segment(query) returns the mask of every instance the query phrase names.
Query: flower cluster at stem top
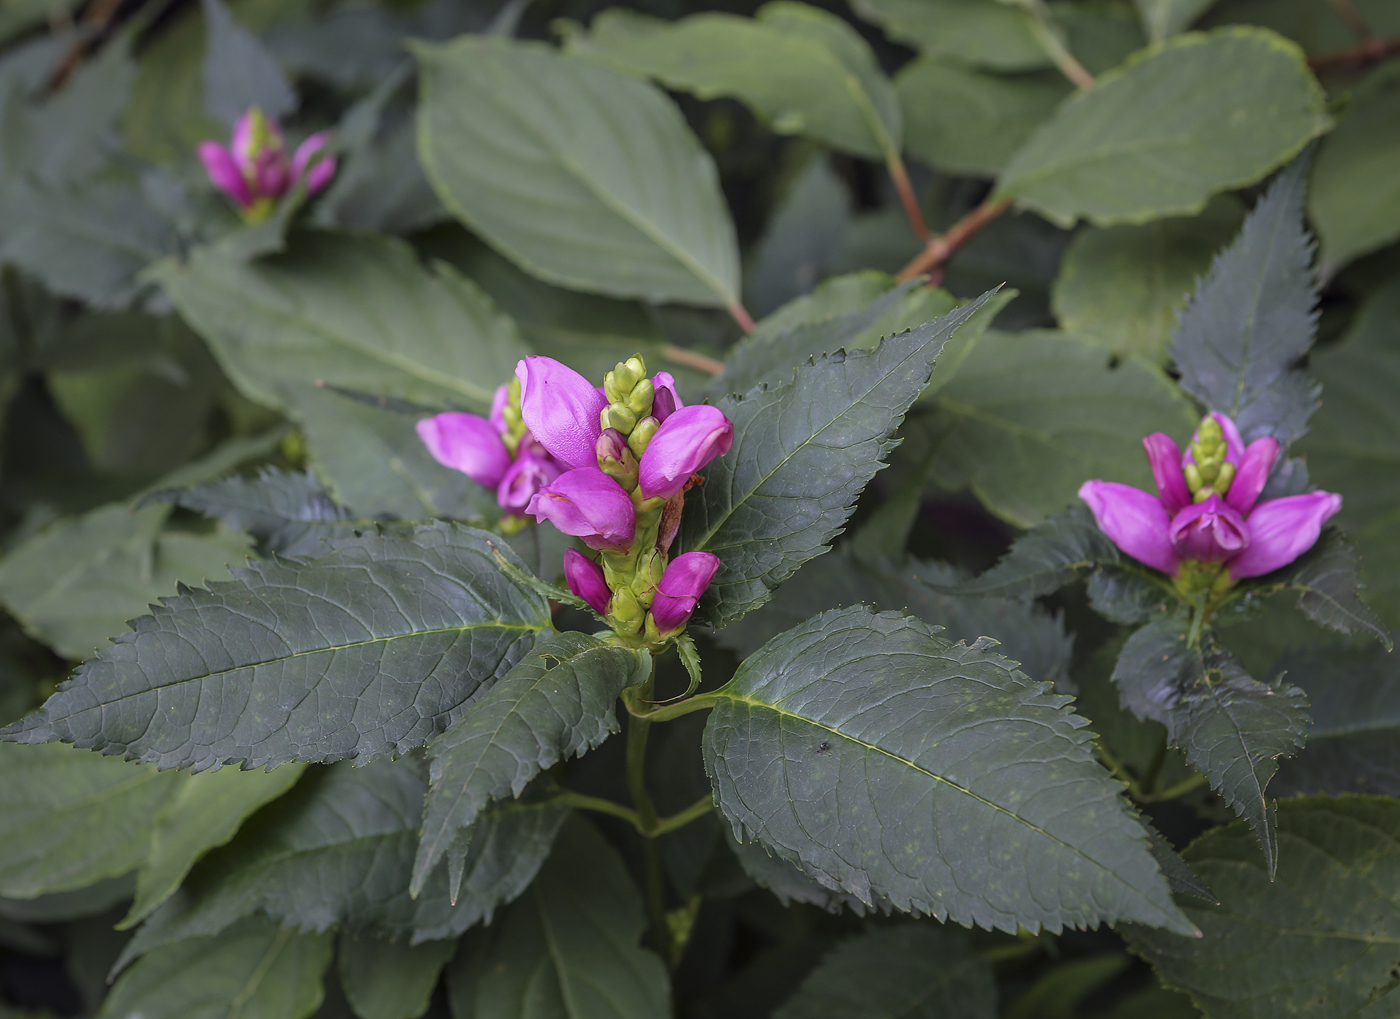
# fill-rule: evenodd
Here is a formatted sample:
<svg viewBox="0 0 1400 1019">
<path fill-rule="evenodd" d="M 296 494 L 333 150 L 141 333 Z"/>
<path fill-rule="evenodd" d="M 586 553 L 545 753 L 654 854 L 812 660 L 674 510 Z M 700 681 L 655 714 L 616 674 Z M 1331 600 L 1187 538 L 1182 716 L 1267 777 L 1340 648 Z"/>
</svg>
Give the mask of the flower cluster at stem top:
<svg viewBox="0 0 1400 1019">
<path fill-rule="evenodd" d="M 278 123 L 254 105 L 235 122 L 229 148 L 215 141 L 201 142 L 196 151 L 212 183 L 232 199 L 245 222 L 254 223 L 264 220 L 271 214 L 280 198 L 305 176 L 307 193 L 314 194 L 328 184 L 336 169 L 336 158 L 320 154 L 329 140 L 329 132 L 319 132 L 305 139 L 289 158 L 283 133 Z"/>
<path fill-rule="evenodd" d="M 557 360 L 533 355 L 518 363 L 514 382 L 498 391 L 490 419 L 459 413 L 441 414 L 418 423 L 418 432 L 435 459 L 496 490 L 509 529 L 529 515 L 579 539 L 598 554 L 593 559 L 573 549 L 566 551 L 564 573 L 570 589 L 602 616 L 625 644 L 658 643 L 681 632 L 719 567 L 718 556 L 697 550 L 669 559 L 669 551 L 679 528 L 685 490 L 702 480 L 695 473 L 732 447 L 733 424 L 713 405 L 684 405 L 669 372 L 649 376 L 640 354 L 616 365 L 600 389 Z"/>
<path fill-rule="evenodd" d="M 1201 593 L 1219 597 L 1238 580 L 1267 574 L 1294 561 L 1317 542 L 1323 523 L 1341 509 L 1341 496 L 1322 491 L 1258 501 L 1281 447 L 1271 436 L 1257 439 L 1246 447 L 1234 422 L 1221 412 L 1205 415 L 1185 453 L 1166 433 L 1154 433 L 1143 439 L 1159 496 L 1126 485 L 1098 480 L 1086 481 L 1079 491 L 1106 535 L 1128 555 L 1175 578 L 1176 587 L 1189 599 Z"/>
</svg>

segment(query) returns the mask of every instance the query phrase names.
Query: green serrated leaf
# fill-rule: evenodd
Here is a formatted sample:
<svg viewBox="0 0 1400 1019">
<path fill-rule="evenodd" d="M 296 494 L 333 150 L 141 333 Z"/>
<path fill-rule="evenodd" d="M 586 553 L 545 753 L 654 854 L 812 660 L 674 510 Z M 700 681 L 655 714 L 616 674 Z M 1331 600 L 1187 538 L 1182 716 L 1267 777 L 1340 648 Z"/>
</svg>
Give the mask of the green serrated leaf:
<svg viewBox="0 0 1400 1019">
<path fill-rule="evenodd" d="M 496 536 L 459 525 L 437 524 L 400 535 L 370 535 L 344 541 L 326 556 L 310 563 L 252 561 L 234 580 L 171 597 L 81 668 L 38 712 L 0 732 L 3 739 L 30 743 L 60 740 L 169 767 L 204 767 L 243 760 L 249 767 L 402 753 L 452 725 L 485 687 L 507 671 L 551 624 L 545 600 L 507 580 L 495 566 L 489 546 Z"/>
<path fill-rule="evenodd" d="M 994 3 L 983 0 L 857 0 L 854 6 L 862 16 L 882 26 L 892 39 L 909 44 L 925 52 L 1003 71 L 1018 71 L 1045 67 L 1051 62 L 1036 37 L 1033 18 L 1027 11 L 1011 3 Z"/>
<path fill-rule="evenodd" d="M 144 613 L 158 597 L 174 592 L 180 583 L 197 583 L 229 577 L 228 564 L 241 562 L 252 548 L 245 536 L 221 532 L 207 535 L 162 529 L 170 508 L 156 505 L 135 511 L 120 503 L 101 507 L 81 517 L 60 519 L 13 548 L 0 562 L 0 600 L 31 634 L 68 658 L 82 659 L 120 633 L 129 620 Z"/>
<path fill-rule="evenodd" d="M 708 11 L 675 22 L 666 22 L 615 9 L 594 19 L 590 32 L 569 39 L 570 51 L 610 63 L 630 73 L 656 78 L 669 88 L 693 92 L 704 100 L 726 95 L 740 99 L 778 132 L 808 136 L 844 151 L 880 161 L 898 156 L 901 145 L 901 117 L 894 91 L 866 42 L 847 23 L 823 10 L 787 0 L 776 0 L 761 7 L 752 19 Z"/>
<path fill-rule="evenodd" d="M 306 766 L 293 764 L 269 772 L 241 771 L 231 767 L 184 777 L 184 782 L 163 806 L 151 832 L 149 856 L 141 863 L 138 873 L 136 899 L 119 927 L 131 927 L 149 915 L 175 891 L 197 861 L 210 850 L 229 842 L 247 817 L 293 788 Z"/>
<path fill-rule="evenodd" d="M 125 874 L 146 862 L 153 830 L 163 809 L 180 792 L 186 777 L 59 746 L 24 747 L 0 744 L 0 896 L 24 899 L 85 887 L 101 880 Z"/>
<path fill-rule="evenodd" d="M 1158 44 L 1185 30 L 1217 0 L 1133 0 L 1141 18 L 1145 33 L 1152 44 Z"/>
<path fill-rule="evenodd" d="M 1196 218 L 1167 219 L 1139 226 L 1092 228 L 1079 232 L 1069 246 L 1051 294 L 1053 310 L 1063 330 L 1090 336 L 1118 355 L 1137 354 L 1152 362 L 1165 362 L 1173 328 L 1196 279 L 1209 269 L 1213 255 L 1236 235 L 1243 217 L 1241 205 L 1231 197 L 1217 196 Z"/>
<path fill-rule="evenodd" d="M 1284 850 L 1275 876 L 1264 863 L 1246 826 L 1239 823 L 1207 832 L 1185 851 L 1185 859 L 1221 897 L 1218 906 L 1188 901 L 1183 908 L 1206 936 L 1188 940 L 1134 926 L 1124 932 L 1132 949 L 1152 964 L 1165 984 L 1186 991 L 1211 1019 L 1243 1019 L 1284 1015 L 1315 1019 L 1392 1014 L 1400 955 L 1400 804 L 1389 798 L 1349 796 L 1339 798 L 1315 797 L 1280 803 L 1278 814 L 1279 837 Z"/>
<path fill-rule="evenodd" d="M 949 591 L 968 595 L 1019 598 L 1034 598 L 1055 592 L 1075 579 L 1082 570 L 1117 566 L 1123 562 L 1123 555 L 1098 526 L 1087 507 L 1079 505 L 1058 514 L 1016 539 L 1011 548 L 995 566 L 974 579 L 955 585 Z"/>
<path fill-rule="evenodd" d="M 119 979 L 97 1013 L 99 1019 L 127 1019 L 135 1015 L 155 1019 L 303 1019 L 315 1011 L 323 999 L 322 976 L 332 960 L 333 941 L 329 934 L 305 934 L 278 928 L 263 918 L 250 918 L 217 938 L 194 938 L 154 950 Z"/>
<path fill-rule="evenodd" d="M 1312 175 L 1308 206 L 1322 242 L 1322 260 L 1326 276 L 1355 258 L 1400 238 L 1400 186 L 1388 169 L 1400 155 L 1400 74 L 1394 64 L 1382 64 L 1355 90 L 1336 128 L 1320 146 Z"/>
<path fill-rule="evenodd" d="M 210 345 L 228 376 L 248 397 L 298 415 L 298 391 L 322 385 L 418 403 L 431 408 L 458 406 L 485 412 L 498 385 L 511 377 L 516 362 L 527 353 L 512 322 L 471 282 L 440 262 L 426 269 L 405 243 L 383 236 L 310 230 L 291 234 L 286 252 L 250 263 L 214 247 L 197 249 L 186 264 L 162 263 L 153 274 L 182 315 Z"/>
<path fill-rule="evenodd" d="M 1316 405 L 1319 389 L 1299 363 L 1313 342 L 1319 288 L 1312 267 L 1313 244 L 1303 223 L 1304 161 L 1300 160 L 1280 175 L 1246 219 L 1238 238 L 1214 260 L 1210 273 L 1201 280 L 1177 323 L 1171 353 L 1181 375 L 1181 386 L 1209 409 L 1223 412 L 1233 417 L 1246 443 L 1270 434 L 1285 446 L 1304 432 Z"/>
<path fill-rule="evenodd" d="M 1299 591 L 1298 606 L 1310 619 L 1334 630 L 1346 633 L 1368 633 L 1390 649 L 1390 638 L 1361 599 L 1360 564 L 1355 548 L 1336 528 L 1325 528 L 1316 544 L 1291 564 L 1261 579 L 1261 583 L 1278 589 Z"/>
<path fill-rule="evenodd" d="M 509 795 L 518 796 L 537 774 L 559 762 L 593 749 L 617 729 L 615 702 L 624 689 L 644 681 L 651 669 L 650 654 L 612 645 L 578 632 L 545 637 L 464 716 L 429 744 L 431 785 L 424 810 L 423 834 L 414 871 L 413 890 L 417 895 L 461 830 L 469 828 L 489 801 Z"/>
<path fill-rule="evenodd" d="M 338 941 L 337 962 L 341 985 L 358 1019 L 416 1019 L 427 1011 L 442 968 L 449 962 L 457 948 L 456 940 L 429 941 L 413 946 L 343 934 Z"/>
<path fill-rule="evenodd" d="M 205 58 L 203 66 L 204 104 L 211 114 L 230 126 L 251 107 L 259 107 L 268 117 L 281 118 L 297 109 L 297 96 L 275 58 L 255 35 L 235 20 L 223 0 L 200 0 L 207 31 Z"/>
<path fill-rule="evenodd" d="M 735 304 L 739 289 L 738 259 L 733 228 L 721 197 L 715 167 L 670 101 L 652 86 L 586 60 L 534 43 L 515 43 L 499 37 L 464 35 L 447 44 L 417 46 L 423 92 L 419 115 L 420 158 L 430 182 L 451 212 L 522 266 L 550 283 L 609 295 L 722 306 Z"/>
<path fill-rule="evenodd" d="M 1066 102 L 1011 159 L 998 183 L 997 194 L 1023 202 L 1063 226 L 1083 217 L 1098 225 L 1138 223 L 1168 215 L 1190 215 L 1202 210 L 1212 194 L 1255 182 L 1300 151 L 1307 142 L 1330 128 L 1324 94 L 1295 44 L 1261 29 L 1237 27 L 1181 36 L 1129 60 L 1122 68 L 1100 76 L 1093 89 Z"/>
<path fill-rule="evenodd" d="M 971 949 L 963 932 L 926 923 L 871 930 L 841 942 L 803 982 L 794 995 L 774 1013 L 774 1019 L 880 1019 L 891 1015 L 909 1019 L 995 1019 L 997 996 L 991 963 Z"/>
<path fill-rule="evenodd" d="M 907 64 L 895 78 L 909 152 L 929 165 L 949 173 L 995 177 L 1073 88 L 1057 70 L 1007 76 L 971 69 L 954 60 L 930 54 Z"/>
<path fill-rule="evenodd" d="M 1205 633 L 1197 647 L 1189 646 L 1184 622 L 1174 618 L 1148 624 L 1129 637 L 1112 675 L 1125 705 L 1139 717 L 1165 723 L 1170 745 L 1180 747 L 1188 760 L 1254 829 L 1271 872 L 1277 863 L 1273 805 L 1265 792 L 1283 757 L 1294 755 L 1303 745 L 1307 722 L 1305 692 L 1279 679 L 1267 684 L 1250 677 L 1234 655 Z"/>
<path fill-rule="evenodd" d="M 739 842 L 728 825 L 724 827 L 724 840 L 738 861 L 744 873 L 757 884 L 773 893 L 785 907 L 797 903 L 812 905 L 832 913 L 839 913 L 843 907 L 860 917 L 883 907 L 885 912 L 890 912 L 887 902 L 877 899 L 873 910 L 854 895 L 828 888 L 807 875 L 795 864 L 786 859 L 774 855 L 759 841 Z"/>
<path fill-rule="evenodd" d="M 1090 340 L 1054 334 L 1008 334 L 989 331 L 934 402 L 932 426 L 940 438 L 932 468 L 934 481 L 951 490 L 969 487 L 992 512 L 1018 526 L 1030 528 L 1077 501 L 1077 491 L 1086 479 L 1097 478 L 1150 487 L 1151 478 L 1140 437 L 1156 430 L 1182 436 L 1195 418 L 1189 403 L 1169 380 L 1144 363 L 1129 358 L 1112 367 L 1107 352 Z"/>
<path fill-rule="evenodd" d="M 721 556 L 720 569 L 702 601 L 703 615 L 720 628 L 759 605 L 804 562 L 821 554 L 849 516 L 858 493 L 882 465 L 881 460 L 894 446 L 892 436 L 910 405 L 929 382 L 937 355 L 961 327 L 972 322 L 994 295 L 989 294 L 917 329 L 886 338 L 872 352 L 836 353 L 799 368 L 789 384 L 770 388 L 759 386 L 742 397 L 728 396 L 717 404 L 736 427 L 731 452 L 706 467 L 706 483 L 688 495 L 680 539 L 685 550 L 706 550 Z"/>
<path fill-rule="evenodd" d="M 658 957 L 637 945 L 644 927 L 641 899 L 617 854 L 588 823 L 575 816 L 560 833 L 558 844 L 530 889 L 491 926 L 468 936 L 447 977 L 454 1015 L 486 1016 L 531 1014 L 556 1019 L 652 1019 L 669 1014 L 669 990 L 665 969 Z"/>
<path fill-rule="evenodd" d="M 1364 793 L 1400 797 L 1400 662 L 1394 653 L 1368 643 L 1352 647 L 1313 647 L 1286 655 L 1278 664 L 1279 670 L 1306 692 L 1312 719 L 1305 748 L 1295 757 L 1283 763 L 1272 787 L 1281 795 Z"/>
<path fill-rule="evenodd" d="M 1194 929 L 1175 908 L 1141 827 L 1127 814 L 1119 786 L 1094 761 L 1085 724 L 1057 697 L 991 652 L 945 641 L 919 620 L 857 608 L 822 614 L 770 642 L 743 663 L 732 681 L 719 691 L 705 731 L 705 759 L 719 805 L 740 837 L 754 837 L 826 886 L 853 894 L 868 904 L 885 897 L 893 908 L 1004 930 L 1050 928 L 1134 919 L 1190 934 Z M 1056 881 L 1032 888 L 1013 874 L 1056 873 Z"/>
</svg>

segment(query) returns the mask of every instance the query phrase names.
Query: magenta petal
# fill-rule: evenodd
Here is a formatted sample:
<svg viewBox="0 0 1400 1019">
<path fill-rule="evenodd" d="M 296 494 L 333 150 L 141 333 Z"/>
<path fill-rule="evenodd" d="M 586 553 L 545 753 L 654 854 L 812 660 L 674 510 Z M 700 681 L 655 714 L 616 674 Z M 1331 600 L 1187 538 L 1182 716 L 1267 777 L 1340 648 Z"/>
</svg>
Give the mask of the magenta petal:
<svg viewBox="0 0 1400 1019">
<path fill-rule="evenodd" d="M 1240 513 L 1244 514 L 1250 511 L 1265 486 L 1271 469 L 1280 451 L 1280 444 L 1271 437 L 1263 437 L 1249 444 L 1237 466 L 1236 474 L 1226 497 L 1228 504 Z"/>
<path fill-rule="evenodd" d="M 534 497 L 544 486 L 553 482 L 561 473 L 558 467 L 547 457 L 536 456 L 522 450 L 520 455 L 505 473 L 497 488 L 497 500 L 502 509 L 515 516 L 523 516 Z"/>
<path fill-rule="evenodd" d="M 1169 514 L 1174 515 L 1192 502 L 1192 497 L 1183 475 L 1181 449 L 1169 435 L 1157 431 L 1142 439 L 1161 500 Z"/>
<path fill-rule="evenodd" d="M 1229 416 L 1217 411 L 1213 411 L 1212 415 L 1220 425 L 1227 444 L 1227 462 L 1238 464 L 1243 456 L 1245 448 L 1241 434 L 1233 420 Z"/>
<path fill-rule="evenodd" d="M 674 378 L 669 372 L 659 371 L 652 376 L 654 395 L 652 414 L 659 423 L 664 423 L 671 414 L 685 406 L 677 390 Z"/>
<path fill-rule="evenodd" d="M 509 386 L 504 384 L 497 388 L 494 394 L 488 419 L 503 435 L 508 429 L 504 416 L 504 411 L 509 403 Z"/>
<path fill-rule="evenodd" d="M 549 520 L 563 533 L 581 538 L 591 548 L 621 552 L 631 545 L 635 532 L 635 507 L 629 494 L 614 480 L 596 467 L 585 467 L 563 473 L 553 482 L 541 488 L 528 505 L 526 512 L 538 520 Z"/>
<path fill-rule="evenodd" d="M 1088 504 L 1101 528 L 1120 549 L 1137 560 L 1168 574 L 1176 575 L 1178 561 L 1167 536 L 1171 519 L 1161 501 L 1147 492 L 1126 485 L 1098 480 L 1084 482 L 1079 491 L 1079 497 Z"/>
<path fill-rule="evenodd" d="M 250 108 L 236 120 L 231 137 L 232 151 L 235 158 L 242 165 L 251 166 L 254 156 L 253 149 L 253 135 L 255 115 L 254 109 Z"/>
<path fill-rule="evenodd" d="M 1318 539 L 1322 524 L 1341 509 L 1342 497 L 1332 493 L 1318 491 L 1306 494 L 1270 500 L 1257 506 L 1247 519 L 1251 540 L 1248 548 L 1229 563 L 1229 574 L 1236 579 L 1264 575 L 1290 563 L 1313 546 Z"/>
<path fill-rule="evenodd" d="M 720 565 L 720 559 L 712 553 L 698 552 L 684 553 L 669 563 L 658 585 L 651 609 L 651 613 L 659 631 L 664 634 L 677 629 L 686 623 L 695 610 L 699 598 L 708 587 Z"/>
<path fill-rule="evenodd" d="M 325 147 L 329 139 L 329 132 L 320 132 L 310 136 L 300 144 L 296 150 L 291 164 L 290 181 L 297 181 L 305 174 L 308 194 L 314 194 L 326 186 L 335 173 L 337 162 L 334 156 L 325 156 L 312 163 L 313 158 Z"/>
<path fill-rule="evenodd" d="M 728 452 L 733 443 L 733 425 L 718 408 L 708 405 L 694 405 L 679 409 L 670 415 L 651 439 L 640 461 L 639 474 L 641 491 L 645 498 L 659 497 L 668 500 L 682 490 L 691 475 L 715 458 Z"/>
<path fill-rule="evenodd" d="M 611 593 L 601 567 L 575 549 L 571 548 L 565 550 L 564 561 L 564 572 L 567 584 L 571 592 L 585 601 L 600 615 L 606 615 L 610 603 Z"/>
<path fill-rule="evenodd" d="M 211 182 L 218 188 L 240 205 L 246 207 L 252 203 L 246 182 L 238 165 L 231 152 L 218 142 L 206 141 L 199 144 L 197 153 Z"/>
<path fill-rule="evenodd" d="M 1250 531 L 1241 515 L 1215 493 L 1202 502 L 1193 504 L 1173 516 L 1168 533 L 1174 551 L 1180 559 L 1210 562 L 1222 562 L 1234 557 L 1251 544 Z"/>
<path fill-rule="evenodd" d="M 480 485 L 493 488 L 499 485 L 512 463 L 512 459 L 495 428 L 485 419 L 473 414 L 449 412 L 419 421 L 416 426 L 417 433 L 433 457 L 441 464 L 465 473 Z"/>
<path fill-rule="evenodd" d="M 529 431 L 555 459 L 570 468 L 596 466 L 596 443 L 601 431 L 599 415 L 607 405 L 606 397 L 578 373 L 552 358 L 531 355 L 519 362 L 515 371 L 522 385 L 522 415 Z"/>
</svg>

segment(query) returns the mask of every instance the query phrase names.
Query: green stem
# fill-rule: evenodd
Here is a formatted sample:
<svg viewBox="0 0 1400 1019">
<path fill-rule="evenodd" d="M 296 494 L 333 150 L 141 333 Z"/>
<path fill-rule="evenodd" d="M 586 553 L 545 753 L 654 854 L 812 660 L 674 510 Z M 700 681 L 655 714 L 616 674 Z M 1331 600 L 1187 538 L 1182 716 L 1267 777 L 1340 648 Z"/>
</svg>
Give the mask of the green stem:
<svg viewBox="0 0 1400 1019">
<path fill-rule="evenodd" d="M 643 833 L 655 838 L 678 829 L 707 814 L 715 808 L 711 794 L 706 794 L 687 808 L 669 817 L 660 819 L 656 825 L 648 832 Z"/>
<path fill-rule="evenodd" d="M 1033 17 L 1032 29 L 1037 41 L 1058 69 L 1080 90 L 1088 91 L 1094 87 L 1095 78 L 1067 49 L 1053 25 L 1048 7 L 1042 0 L 1031 0 L 1021 4 Z"/>
<path fill-rule="evenodd" d="M 1160 737 L 1158 745 L 1140 783 L 1142 789 L 1145 795 L 1150 796 L 1154 794 L 1158 778 L 1166 757 L 1168 748 L 1167 735 L 1164 729 Z"/>
<path fill-rule="evenodd" d="M 1127 786 L 1128 793 L 1134 800 L 1141 800 L 1144 794 L 1142 789 L 1123 763 L 1100 741 L 1098 747 L 1099 754 L 1112 773 Z"/>
<path fill-rule="evenodd" d="M 629 713 L 634 720 L 644 720 L 648 722 L 659 722 L 672 720 L 694 711 L 713 708 L 720 698 L 722 690 L 698 695 L 677 703 L 647 708 L 648 696 L 642 692 L 642 688 L 638 687 L 624 691 L 623 699 Z"/>
<path fill-rule="evenodd" d="M 668 961 L 674 957 L 670 928 L 666 916 L 664 878 L 659 844 L 651 833 L 658 827 L 660 820 L 646 784 L 646 750 L 651 722 L 648 718 L 635 716 L 629 719 L 626 750 L 627 782 L 643 838 L 642 849 L 645 890 L 649 920 L 656 949 Z M 636 689 L 638 697 L 644 701 L 652 698 L 654 683 L 654 672 Z"/>
<path fill-rule="evenodd" d="M 589 810 L 614 816 L 626 821 L 639 831 L 643 831 L 643 826 L 636 811 L 622 804 L 609 800 L 565 790 L 550 797 L 549 802 L 580 809 Z"/>
<path fill-rule="evenodd" d="M 1206 775 L 1196 774 L 1173 785 L 1153 796 L 1154 800 L 1168 800 L 1177 798 L 1207 783 Z"/>
</svg>

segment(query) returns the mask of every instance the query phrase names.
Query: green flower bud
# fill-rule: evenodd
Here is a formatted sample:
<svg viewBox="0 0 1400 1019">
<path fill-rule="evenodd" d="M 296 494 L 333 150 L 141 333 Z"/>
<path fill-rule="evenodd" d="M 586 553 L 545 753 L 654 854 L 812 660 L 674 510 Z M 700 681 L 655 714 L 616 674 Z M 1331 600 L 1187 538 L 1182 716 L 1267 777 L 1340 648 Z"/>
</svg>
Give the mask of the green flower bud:
<svg viewBox="0 0 1400 1019">
<path fill-rule="evenodd" d="M 649 373 L 645 362 L 640 353 L 638 353 L 629 358 L 625 363 L 626 367 L 636 374 L 638 379 L 648 377 Z"/>
<path fill-rule="evenodd" d="M 654 386 L 651 380 L 643 378 L 635 385 L 626 400 L 627 406 L 640 418 L 647 416 L 651 413 L 654 393 Z"/>
<path fill-rule="evenodd" d="M 640 604 L 632 591 L 626 588 L 614 589 L 609 608 L 609 618 L 615 622 L 620 632 L 637 632 L 643 621 L 646 611 Z"/>
<path fill-rule="evenodd" d="M 1197 493 L 1203 490 L 1204 484 L 1197 464 L 1193 463 L 1187 463 L 1182 470 L 1189 490 L 1193 493 Z"/>
<path fill-rule="evenodd" d="M 1212 486 L 1217 493 L 1223 496 L 1228 493 L 1234 479 L 1236 471 L 1236 466 L 1230 462 L 1225 462 L 1220 465 L 1218 475 Z"/>
<path fill-rule="evenodd" d="M 629 436 L 637 424 L 637 415 L 625 405 L 611 404 L 600 413 L 600 422 L 603 429 L 613 428 L 625 436 Z"/>
<path fill-rule="evenodd" d="M 648 416 L 637 422 L 628 437 L 628 444 L 634 454 L 639 458 L 643 455 L 651 439 L 661 425 L 655 417 Z"/>
</svg>

